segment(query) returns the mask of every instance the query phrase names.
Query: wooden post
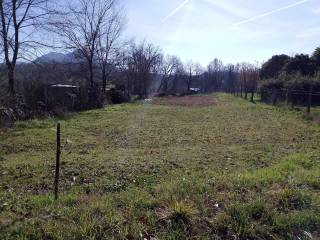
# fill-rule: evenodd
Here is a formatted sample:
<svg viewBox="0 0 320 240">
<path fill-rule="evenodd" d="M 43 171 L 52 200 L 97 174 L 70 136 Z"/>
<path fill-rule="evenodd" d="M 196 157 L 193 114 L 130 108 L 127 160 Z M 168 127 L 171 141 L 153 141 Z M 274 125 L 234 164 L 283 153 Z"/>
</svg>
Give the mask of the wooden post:
<svg viewBox="0 0 320 240">
<path fill-rule="evenodd" d="M 273 104 L 275 107 L 277 105 L 278 91 L 275 89 L 273 89 L 272 97 L 273 99 L 272 98 Z"/>
<path fill-rule="evenodd" d="M 287 89 L 286 94 L 286 105 L 289 105 L 289 103 L 290 91 L 291 90 Z"/>
<path fill-rule="evenodd" d="M 56 166 L 55 171 L 54 188 L 54 199 L 57 200 L 58 198 L 58 191 L 59 181 L 60 163 L 61 148 L 60 133 L 60 123 L 57 124 L 56 142 Z"/>
<path fill-rule="evenodd" d="M 291 108 L 294 108 L 295 103 L 294 92 L 290 90 L 290 94 Z"/>
<path fill-rule="evenodd" d="M 308 103 L 307 110 L 307 114 L 310 114 L 311 113 L 312 99 L 312 85 L 310 85 L 310 87 L 308 95 Z"/>
</svg>

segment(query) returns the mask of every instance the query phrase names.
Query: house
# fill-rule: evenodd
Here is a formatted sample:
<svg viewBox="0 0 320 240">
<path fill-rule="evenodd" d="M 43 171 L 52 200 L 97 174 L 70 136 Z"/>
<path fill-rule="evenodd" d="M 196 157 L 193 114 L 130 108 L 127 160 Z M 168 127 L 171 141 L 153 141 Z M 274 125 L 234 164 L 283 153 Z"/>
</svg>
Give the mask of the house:
<svg viewBox="0 0 320 240">
<path fill-rule="evenodd" d="M 74 109 L 78 101 L 79 96 L 80 92 L 80 87 L 78 86 L 62 84 L 55 84 L 53 85 L 49 85 L 45 87 L 45 96 L 46 106 L 50 108 L 58 106 L 62 106 L 65 107 L 69 109 Z"/>
<path fill-rule="evenodd" d="M 199 88 L 190 88 L 190 92 L 193 94 L 197 94 L 200 93 L 201 89 Z"/>
</svg>

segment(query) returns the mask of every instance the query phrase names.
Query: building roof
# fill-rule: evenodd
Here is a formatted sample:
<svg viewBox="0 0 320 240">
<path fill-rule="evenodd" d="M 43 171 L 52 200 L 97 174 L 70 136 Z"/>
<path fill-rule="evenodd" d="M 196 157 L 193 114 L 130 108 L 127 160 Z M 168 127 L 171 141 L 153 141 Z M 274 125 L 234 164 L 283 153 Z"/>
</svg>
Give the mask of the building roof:
<svg viewBox="0 0 320 240">
<path fill-rule="evenodd" d="M 201 89 L 199 88 L 190 88 L 191 91 L 199 92 Z"/>
<path fill-rule="evenodd" d="M 79 88 L 79 86 L 70 85 L 62 84 L 56 84 L 54 85 L 50 85 L 51 88 Z"/>
</svg>

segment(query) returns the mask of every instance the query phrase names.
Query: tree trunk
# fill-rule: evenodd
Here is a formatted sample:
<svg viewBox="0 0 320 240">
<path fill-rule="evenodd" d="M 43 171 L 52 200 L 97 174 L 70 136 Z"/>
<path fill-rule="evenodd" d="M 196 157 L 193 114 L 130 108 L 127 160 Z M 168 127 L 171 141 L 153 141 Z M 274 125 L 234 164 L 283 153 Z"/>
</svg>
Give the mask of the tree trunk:
<svg viewBox="0 0 320 240">
<path fill-rule="evenodd" d="M 102 87 L 103 89 L 102 90 L 104 94 L 106 92 L 107 82 L 107 76 L 105 67 L 103 67 L 102 72 Z"/>
<path fill-rule="evenodd" d="M 251 93 L 251 101 L 253 104 L 254 100 L 254 96 L 255 92 L 253 90 Z"/>
<path fill-rule="evenodd" d="M 89 71 L 90 76 L 89 77 L 91 87 L 94 87 L 93 74 L 93 69 L 92 65 L 88 68 L 90 68 Z"/>
<path fill-rule="evenodd" d="M 290 94 L 291 108 L 294 108 L 295 104 L 295 100 L 293 91 L 291 91 Z"/>
<path fill-rule="evenodd" d="M 164 79 L 162 79 L 159 87 L 158 88 L 157 93 L 160 93 L 163 88 L 164 83 Z"/>
<path fill-rule="evenodd" d="M 143 90 L 142 94 L 141 99 L 149 97 L 148 96 L 148 82 L 149 80 L 147 74 L 144 74 L 143 87 L 142 92 Z"/>
<path fill-rule="evenodd" d="M 287 90 L 286 93 L 286 101 L 285 99 L 286 105 L 289 105 L 289 102 L 290 90 Z"/>
<path fill-rule="evenodd" d="M 273 90 L 272 97 L 272 101 L 274 106 L 278 105 L 277 104 L 278 96 L 278 91 L 277 90 Z"/>
<path fill-rule="evenodd" d="M 106 92 L 107 82 L 106 76 L 103 76 L 103 80 L 102 78 L 103 84 L 102 83 L 103 87 L 102 85 L 103 88 L 103 92 L 105 93 Z"/>
<path fill-rule="evenodd" d="M 190 74 L 188 83 L 188 87 L 187 91 L 189 94 L 190 91 L 192 79 L 192 74 L 190 70 Z"/>
<path fill-rule="evenodd" d="M 88 60 L 89 76 L 90 87 L 93 88 L 94 86 L 94 80 L 93 82 L 94 78 L 93 65 L 93 60 L 91 59 L 86 59 Z"/>
<path fill-rule="evenodd" d="M 131 97 L 130 96 L 131 90 L 132 92 L 130 81 L 130 77 L 127 76 L 127 96 L 130 100 Z"/>
<path fill-rule="evenodd" d="M 15 86 L 14 88 L 15 82 L 14 69 L 10 68 L 9 68 L 7 76 L 8 76 L 8 91 L 11 96 L 15 95 Z"/>
</svg>

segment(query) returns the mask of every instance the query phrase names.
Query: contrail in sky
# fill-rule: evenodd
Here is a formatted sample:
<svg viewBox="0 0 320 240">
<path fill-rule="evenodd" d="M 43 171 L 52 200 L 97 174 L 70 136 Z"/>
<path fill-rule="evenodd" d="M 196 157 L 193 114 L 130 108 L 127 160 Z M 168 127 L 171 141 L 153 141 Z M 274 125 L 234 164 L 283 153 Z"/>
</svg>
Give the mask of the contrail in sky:
<svg viewBox="0 0 320 240">
<path fill-rule="evenodd" d="M 276 13 L 292 8 L 305 3 L 311 1 L 309 0 L 302 0 L 284 7 L 267 12 L 260 15 L 255 16 L 245 20 L 238 22 L 232 25 L 235 26 L 239 26 L 256 20 L 259 19 L 263 18 Z"/>
<path fill-rule="evenodd" d="M 184 1 L 176 8 L 166 16 L 163 20 L 164 23 L 167 19 L 168 19 L 173 16 L 179 11 L 186 5 L 190 2 L 190 0 L 186 0 Z"/>
</svg>

